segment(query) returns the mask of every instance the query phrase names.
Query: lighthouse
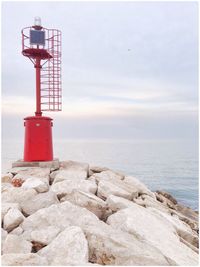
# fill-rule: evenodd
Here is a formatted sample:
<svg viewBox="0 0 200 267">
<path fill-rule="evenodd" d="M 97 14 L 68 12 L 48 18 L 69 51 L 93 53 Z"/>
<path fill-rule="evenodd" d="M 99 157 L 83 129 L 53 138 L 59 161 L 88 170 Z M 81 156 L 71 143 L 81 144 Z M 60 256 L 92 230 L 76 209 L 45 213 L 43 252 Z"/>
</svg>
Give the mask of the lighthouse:
<svg viewBox="0 0 200 267">
<path fill-rule="evenodd" d="M 62 111 L 61 64 L 61 31 L 56 29 L 50 29 L 44 28 L 41 24 L 41 18 L 35 17 L 34 25 L 22 29 L 22 55 L 30 59 L 33 64 L 35 71 L 35 103 L 36 101 L 35 110 L 35 114 L 24 118 L 25 135 L 24 142 L 24 155 L 23 159 L 25 162 L 44 161 L 52 161 L 54 157 L 53 154 L 52 129 L 53 125 L 53 119 L 42 114 L 47 111 Z"/>
</svg>

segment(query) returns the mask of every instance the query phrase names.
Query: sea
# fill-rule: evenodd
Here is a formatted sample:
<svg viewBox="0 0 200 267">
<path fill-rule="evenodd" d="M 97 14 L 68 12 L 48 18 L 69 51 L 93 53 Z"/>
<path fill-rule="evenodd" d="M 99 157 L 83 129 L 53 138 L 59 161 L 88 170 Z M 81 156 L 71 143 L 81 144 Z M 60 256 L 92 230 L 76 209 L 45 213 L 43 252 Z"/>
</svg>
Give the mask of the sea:
<svg viewBox="0 0 200 267">
<path fill-rule="evenodd" d="M 191 140 L 120 140 L 100 139 L 90 140 L 74 139 L 58 140 L 54 139 L 54 157 L 60 160 L 71 160 L 89 163 L 91 165 L 104 166 L 137 178 L 148 186 L 152 191 L 163 190 L 172 194 L 180 203 L 197 210 L 199 209 L 198 196 L 198 177 L 199 173 L 198 154 L 198 143 Z M 2 140 L 2 149 L 1 172 L 7 172 L 11 167 L 12 162 L 23 158 L 23 142 L 14 140 Z"/>
</svg>

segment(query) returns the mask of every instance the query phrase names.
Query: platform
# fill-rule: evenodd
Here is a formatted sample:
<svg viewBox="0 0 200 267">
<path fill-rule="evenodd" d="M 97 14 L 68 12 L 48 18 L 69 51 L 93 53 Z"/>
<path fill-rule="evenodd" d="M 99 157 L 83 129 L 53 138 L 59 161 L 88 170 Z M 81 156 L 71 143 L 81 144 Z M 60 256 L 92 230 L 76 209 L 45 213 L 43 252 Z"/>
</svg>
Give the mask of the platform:
<svg viewBox="0 0 200 267">
<path fill-rule="evenodd" d="M 17 167 L 34 167 L 47 168 L 51 168 L 55 169 L 59 168 L 59 158 L 58 160 L 57 158 L 52 161 L 35 161 L 29 162 L 21 160 L 18 160 L 12 163 L 12 168 Z"/>
</svg>

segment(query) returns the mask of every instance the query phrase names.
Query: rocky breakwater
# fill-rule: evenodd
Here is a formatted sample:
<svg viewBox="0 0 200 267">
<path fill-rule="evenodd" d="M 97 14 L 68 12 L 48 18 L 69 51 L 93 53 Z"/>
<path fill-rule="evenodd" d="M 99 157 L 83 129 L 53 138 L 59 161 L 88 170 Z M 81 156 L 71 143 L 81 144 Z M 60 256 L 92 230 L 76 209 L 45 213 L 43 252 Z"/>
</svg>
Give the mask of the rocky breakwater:
<svg viewBox="0 0 200 267">
<path fill-rule="evenodd" d="M 152 192 L 142 183 L 134 177 L 125 175 L 106 168 L 91 166 L 87 164 L 70 161 L 64 161 L 51 165 L 45 164 L 34 167 L 15 167 L 2 176 L 2 265 L 103 265 L 198 265 L 198 213 L 179 204 L 170 194 L 160 191 Z"/>
</svg>

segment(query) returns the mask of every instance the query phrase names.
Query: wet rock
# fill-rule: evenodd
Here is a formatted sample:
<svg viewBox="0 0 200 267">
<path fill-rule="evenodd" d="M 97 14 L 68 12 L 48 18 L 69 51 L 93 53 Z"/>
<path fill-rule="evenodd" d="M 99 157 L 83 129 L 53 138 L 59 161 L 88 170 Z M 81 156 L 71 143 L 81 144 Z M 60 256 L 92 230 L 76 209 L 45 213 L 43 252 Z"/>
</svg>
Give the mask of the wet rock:
<svg viewBox="0 0 200 267">
<path fill-rule="evenodd" d="M 80 227 L 72 226 L 67 228 L 59 234 L 58 235 L 49 245 L 39 250 L 38 254 L 47 258 L 49 265 L 65 265 L 63 266 L 70 265 L 76 265 L 83 264 L 88 262 L 88 246 L 87 241 Z"/>
<path fill-rule="evenodd" d="M 13 208 L 9 209 L 9 210 L 4 217 L 3 222 L 3 227 L 6 231 L 10 232 L 11 231 L 18 226 L 19 226 L 19 224 L 23 222 L 24 218 L 23 214 L 17 209 L 16 208 Z"/>
</svg>

